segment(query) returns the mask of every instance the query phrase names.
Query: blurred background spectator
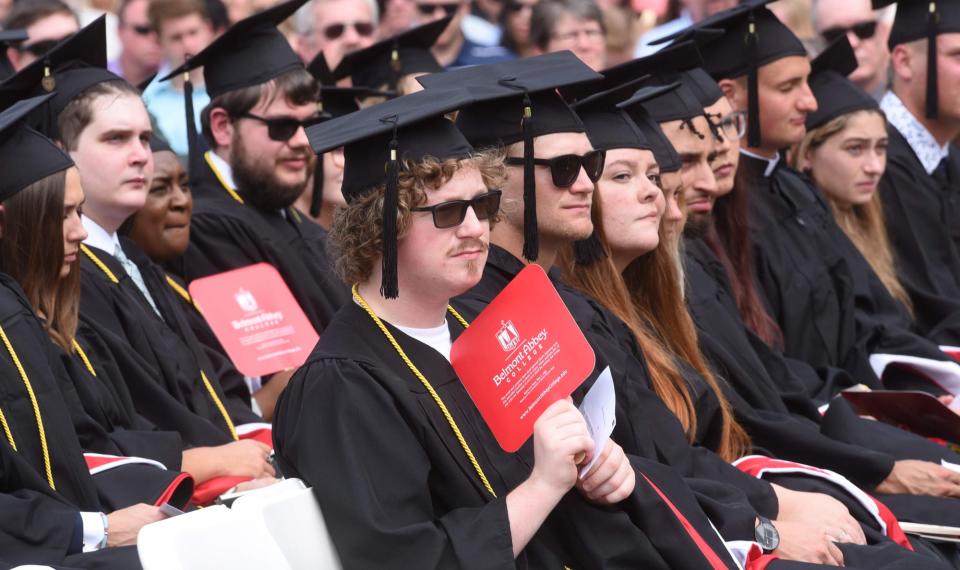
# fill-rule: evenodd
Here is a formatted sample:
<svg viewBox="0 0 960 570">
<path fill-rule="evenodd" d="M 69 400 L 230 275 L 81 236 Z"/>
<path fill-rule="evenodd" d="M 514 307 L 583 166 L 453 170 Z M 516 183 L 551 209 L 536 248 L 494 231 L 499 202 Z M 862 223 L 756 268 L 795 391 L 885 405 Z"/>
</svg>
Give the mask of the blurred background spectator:
<svg viewBox="0 0 960 570">
<path fill-rule="evenodd" d="M 15 70 L 21 69 L 42 55 L 61 40 L 79 30 L 80 24 L 76 14 L 67 4 L 59 0 L 20 0 L 13 5 L 3 23 L 3 29 L 24 29 L 28 35 L 28 40 L 7 48 L 7 58 Z"/>
<path fill-rule="evenodd" d="M 607 47 L 603 12 L 594 0 L 540 0 L 532 11 L 530 27 L 530 42 L 544 53 L 566 50 L 570 50 L 594 70 L 600 70 L 606 67 Z"/>
<path fill-rule="evenodd" d="M 657 51 L 661 46 L 650 45 L 651 42 L 681 30 L 713 14 L 732 7 L 738 4 L 738 0 L 673 0 L 677 2 L 676 9 L 680 10 L 677 16 L 654 28 L 641 36 L 634 53 L 634 57 L 641 57 Z"/>
<path fill-rule="evenodd" d="M 887 45 L 892 18 L 892 9 L 873 11 L 870 0 L 813 0 L 811 24 L 824 43 L 824 44 L 845 33 L 855 51 L 859 66 L 849 78 L 874 97 L 879 100 L 885 92 L 887 84 L 887 71 L 890 55 Z"/>
<path fill-rule="evenodd" d="M 118 21 L 117 33 L 121 48 L 120 55 L 108 63 L 108 70 L 124 78 L 134 85 L 138 85 L 153 75 L 157 73 L 162 59 L 162 54 L 156 32 L 148 17 L 149 0 L 121 0 L 117 13 Z"/>
<path fill-rule="evenodd" d="M 323 52 L 330 69 L 335 69 L 345 54 L 370 46 L 378 39 L 379 8 L 375 0 L 314 0 L 298 11 L 297 20 L 300 36 L 299 54 L 306 63 L 312 61 L 318 53 Z"/>
<path fill-rule="evenodd" d="M 532 11 L 538 0 L 504 0 L 504 6 L 500 13 L 500 25 L 502 30 L 501 45 L 520 58 L 538 54 L 539 50 L 530 43 L 530 23 Z"/>
<path fill-rule="evenodd" d="M 434 44 L 433 53 L 438 62 L 443 66 L 449 68 L 490 63 L 510 59 L 514 57 L 508 50 L 499 45 L 482 44 L 467 36 L 463 23 L 470 14 L 471 7 L 470 0 L 415 0 L 416 10 L 416 25 L 422 25 L 449 16 L 454 16 L 447 28 Z"/>
</svg>

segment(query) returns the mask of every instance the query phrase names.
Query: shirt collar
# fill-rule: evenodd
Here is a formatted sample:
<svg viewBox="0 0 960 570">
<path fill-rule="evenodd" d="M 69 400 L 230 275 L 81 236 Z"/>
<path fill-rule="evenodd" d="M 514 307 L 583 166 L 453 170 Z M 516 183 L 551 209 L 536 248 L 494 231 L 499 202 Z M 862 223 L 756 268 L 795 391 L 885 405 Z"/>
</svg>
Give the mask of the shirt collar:
<svg viewBox="0 0 960 570">
<path fill-rule="evenodd" d="M 97 248 L 106 252 L 113 256 L 116 248 L 120 247 L 120 242 L 117 233 L 109 233 L 92 219 L 85 215 L 81 215 L 81 222 L 88 235 L 83 243 L 89 246 Z"/>
<path fill-rule="evenodd" d="M 741 148 L 740 151 L 743 154 L 761 161 L 765 161 L 767 164 L 764 171 L 764 177 L 769 177 L 773 173 L 782 158 L 778 152 L 774 158 L 765 157 Z"/>
<path fill-rule="evenodd" d="M 905 139 L 921 163 L 925 171 L 930 175 L 937 168 L 941 161 L 949 155 L 949 142 L 941 146 L 925 126 L 909 111 L 900 98 L 891 91 L 888 91 L 881 100 L 880 105 L 889 123 L 898 130 Z"/>
<path fill-rule="evenodd" d="M 225 183 L 229 185 L 231 190 L 236 190 L 236 185 L 232 173 L 232 169 L 227 161 L 215 152 L 209 150 L 208 155 L 213 166 L 219 173 Z"/>
</svg>

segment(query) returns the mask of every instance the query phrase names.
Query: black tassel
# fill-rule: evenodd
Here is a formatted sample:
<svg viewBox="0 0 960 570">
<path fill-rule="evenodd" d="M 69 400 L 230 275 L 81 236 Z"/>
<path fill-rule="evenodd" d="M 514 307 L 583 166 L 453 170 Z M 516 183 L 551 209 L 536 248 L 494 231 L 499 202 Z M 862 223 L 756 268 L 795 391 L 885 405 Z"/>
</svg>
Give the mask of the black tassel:
<svg viewBox="0 0 960 570">
<path fill-rule="evenodd" d="M 576 264 L 582 266 L 588 266 L 606 257 L 607 254 L 595 231 L 587 238 L 583 240 L 579 240 L 574 243 L 574 255 Z"/>
<path fill-rule="evenodd" d="M 316 163 L 314 171 L 314 180 L 313 189 L 309 211 L 309 215 L 315 219 L 319 217 L 322 207 L 324 171 L 323 162 L 323 155 L 316 156 Z"/>
<path fill-rule="evenodd" d="M 198 142 L 198 135 L 195 120 L 193 98 L 193 86 L 188 72 L 184 72 L 184 95 L 187 139 L 188 151 L 188 167 L 189 183 L 191 187 L 195 188 L 199 187 L 200 175 L 203 167 L 203 163 Z"/>
<path fill-rule="evenodd" d="M 926 92 L 925 115 L 927 119 L 934 119 L 938 118 L 939 103 L 938 98 L 937 46 L 937 32 L 939 20 L 939 15 L 936 0 L 930 0 L 927 25 L 927 39 L 928 43 L 927 56 L 927 77 Z"/>
<path fill-rule="evenodd" d="M 399 169 L 397 132 L 395 125 L 393 136 L 390 142 L 390 153 L 387 168 L 387 176 L 383 210 L 383 248 L 381 294 L 384 298 L 396 298 L 398 294 L 397 259 L 397 225 Z"/>
<path fill-rule="evenodd" d="M 748 146 L 752 148 L 760 147 L 762 138 L 760 125 L 759 106 L 758 68 L 757 64 L 758 56 L 758 39 L 755 16 L 751 11 L 748 22 L 748 31 L 745 40 L 748 53 L 748 115 L 747 119 L 748 125 Z"/>
<path fill-rule="evenodd" d="M 526 260 L 533 262 L 538 258 L 539 250 L 539 237 L 537 217 L 536 190 L 534 168 L 534 150 L 532 118 L 532 105 L 529 95 L 525 92 L 523 100 L 523 117 L 521 122 L 523 139 L 523 156 L 524 160 L 523 169 L 524 227 L 524 236 L 523 255 Z"/>
</svg>

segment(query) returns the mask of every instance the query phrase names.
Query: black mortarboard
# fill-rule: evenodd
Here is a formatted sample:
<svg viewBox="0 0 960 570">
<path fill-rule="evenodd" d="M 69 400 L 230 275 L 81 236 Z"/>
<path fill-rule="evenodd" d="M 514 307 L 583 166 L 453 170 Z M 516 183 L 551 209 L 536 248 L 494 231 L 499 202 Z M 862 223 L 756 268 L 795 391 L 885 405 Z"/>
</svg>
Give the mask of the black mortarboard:
<svg viewBox="0 0 960 570">
<path fill-rule="evenodd" d="M 876 100 L 846 77 L 858 67 L 858 61 L 846 35 L 843 35 L 828 46 L 812 63 L 812 71 L 809 81 L 810 87 L 818 102 L 818 109 L 806 116 L 806 127 L 808 131 L 824 125 L 835 118 L 855 111 L 880 108 Z"/>
<path fill-rule="evenodd" d="M 702 106 L 707 107 L 711 106 L 724 96 L 723 92 L 716 81 L 701 67 L 697 67 L 686 71 L 680 74 L 679 81 L 689 89 L 695 95 Z"/>
<path fill-rule="evenodd" d="M 339 79 L 350 76 L 353 84 L 373 88 L 386 88 L 392 91 L 396 89 L 400 77 L 416 73 L 434 73 L 443 71 L 443 67 L 436 60 L 431 49 L 439 37 L 449 25 L 453 17 L 449 16 L 414 28 L 378 42 L 366 48 L 346 54 L 334 72 L 334 78 Z"/>
<path fill-rule="evenodd" d="M 7 48 L 14 44 L 20 43 L 28 39 L 28 35 L 24 29 L 11 29 L 7 30 L 0 30 L 0 82 L 15 73 L 13 67 L 6 54 Z"/>
<path fill-rule="evenodd" d="M 679 170 L 682 164 L 679 155 L 660 127 L 657 120 L 649 113 L 647 106 L 651 100 L 668 95 L 670 91 L 662 92 L 659 87 L 649 86 L 638 91 L 626 101 L 618 103 L 618 107 L 625 111 L 644 135 L 654 154 L 659 167 L 662 172 L 674 172 Z M 678 89 L 682 86 L 674 88 L 673 85 L 665 86 L 671 89 Z"/>
<path fill-rule="evenodd" d="M 49 139 L 25 124 L 23 119 L 35 109 L 53 97 L 52 93 L 19 101 L 0 114 L 0 172 L 5 173 L 0 179 L 0 202 L 4 201 L 31 184 L 57 172 L 64 170 L 72 166 L 73 162 L 68 155 Z"/>
<path fill-rule="evenodd" d="M 38 113 L 30 120 L 45 134 L 55 139 L 59 137 L 56 126 L 56 119 L 69 102 L 94 85 L 108 81 L 123 81 L 123 79 L 107 70 L 105 17 L 101 16 L 75 34 L 61 41 L 41 58 L 36 60 L 0 84 L 0 109 L 8 107 L 18 100 L 31 96 L 55 91 L 55 95 L 46 104 L 47 112 L 43 114 Z"/>
<path fill-rule="evenodd" d="M 349 204 L 381 185 L 385 185 L 383 220 L 383 277 L 380 294 L 388 298 L 397 297 L 397 232 L 396 225 L 398 194 L 398 177 L 404 161 L 418 162 L 429 156 L 441 160 L 467 157 L 474 149 L 459 130 L 444 115 L 474 102 L 475 98 L 465 89 L 435 89 L 403 96 L 308 128 L 307 133 L 312 147 L 317 155 L 344 146 L 344 169 L 342 193 Z"/>
<path fill-rule="evenodd" d="M 303 64 L 277 26 L 299 9 L 307 0 L 290 0 L 238 21 L 199 53 L 190 58 L 182 65 L 160 80 L 164 81 L 202 66 L 207 93 L 212 98 L 234 90 L 262 84 L 292 70 L 305 68 Z"/>
<path fill-rule="evenodd" d="M 586 133 L 594 149 L 603 150 L 622 148 L 635 148 L 653 151 L 653 147 L 644 132 L 624 110 L 616 105 L 637 93 L 637 87 L 644 79 L 639 79 L 589 97 L 575 103 L 574 108 L 586 127 Z M 606 255 L 595 229 L 592 236 L 574 243 L 574 254 L 576 262 L 581 265 L 589 264 Z M 641 100 L 645 100 L 676 88 L 680 85 L 676 83 L 671 85 L 645 88 L 639 91 Z"/>
<path fill-rule="evenodd" d="M 549 134 L 567 132 L 585 132 L 582 122 L 557 92 L 558 88 L 579 83 L 601 80 L 602 76 L 592 70 L 568 50 L 500 63 L 463 68 L 417 78 L 428 91 L 442 87 L 468 87 L 479 102 L 459 111 L 456 124 L 475 148 L 506 146 L 518 142 L 523 141 L 524 237 L 523 256 L 532 262 L 537 259 L 539 250 L 534 171 L 534 138 Z"/>
<path fill-rule="evenodd" d="M 891 50 L 897 45 L 921 39 L 928 39 L 927 58 L 927 76 L 925 114 L 926 118 L 935 119 L 939 115 L 937 57 L 936 35 L 948 33 L 960 33 L 960 2 L 952 0 L 873 0 L 873 8 L 878 9 L 897 3 L 896 15 L 888 40 L 888 45 Z"/>
<path fill-rule="evenodd" d="M 646 76 L 658 78 L 661 83 L 669 83 L 678 79 L 680 72 L 699 67 L 704 63 L 697 45 L 691 41 L 684 41 L 669 46 L 645 57 L 636 59 L 602 70 L 603 80 L 596 84 L 583 84 L 563 87 L 559 90 L 567 100 L 578 100 L 600 91 L 605 91 Z"/>
<path fill-rule="evenodd" d="M 379 91 L 366 87 L 337 87 L 333 74 L 330 70 L 323 52 L 320 52 L 306 68 L 318 82 L 320 88 L 317 106 L 322 118 L 329 119 L 345 115 L 360 110 L 356 99 L 371 96 L 387 96 L 386 92 Z M 323 171 L 324 165 L 323 160 L 318 160 L 315 165 L 313 190 L 309 210 L 309 215 L 315 218 L 320 215 L 323 199 Z"/>
<path fill-rule="evenodd" d="M 758 68 L 788 56 L 807 56 L 806 50 L 797 36 L 770 11 L 764 6 L 775 0 L 743 0 L 741 4 L 708 17 L 699 22 L 695 26 L 660 39 L 653 43 L 692 39 L 700 43 L 703 50 L 710 53 L 703 67 L 715 80 L 736 78 L 746 75 L 748 86 L 747 134 L 749 147 L 758 147 L 762 144 L 759 116 Z M 702 30 L 722 30 L 723 34 L 712 39 L 703 36 Z"/>
</svg>

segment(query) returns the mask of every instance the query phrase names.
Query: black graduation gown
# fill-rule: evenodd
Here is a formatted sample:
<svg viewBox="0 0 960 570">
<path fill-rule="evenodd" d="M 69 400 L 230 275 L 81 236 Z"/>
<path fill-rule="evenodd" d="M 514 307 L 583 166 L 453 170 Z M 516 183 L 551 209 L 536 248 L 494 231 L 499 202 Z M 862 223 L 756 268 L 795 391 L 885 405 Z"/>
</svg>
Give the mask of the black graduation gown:
<svg viewBox="0 0 960 570">
<path fill-rule="evenodd" d="M 191 189 L 194 196 L 189 248 L 183 257 L 167 265 L 169 269 L 187 281 L 262 262 L 268 263 L 276 268 L 316 330 L 321 333 L 339 307 L 349 300 L 349 289 L 335 276 L 325 250 L 326 232 L 318 225 L 292 208 L 287 208 L 284 213 L 260 211 L 251 205 L 238 202 L 219 181 L 206 162 L 200 177 L 200 184 Z"/>
<path fill-rule="evenodd" d="M 769 161 L 742 154 L 739 166 L 748 181 L 750 230 L 756 278 L 771 313 L 783 332 L 785 354 L 820 369 L 833 366 L 845 369 L 856 381 L 875 387 L 881 386 L 869 362 L 870 355 L 877 353 L 902 354 L 943 361 L 950 360 L 937 345 L 911 331 L 909 320 L 900 305 L 892 298 L 859 252 L 837 225 L 829 209 L 807 179 L 795 171 L 779 163 L 770 176 L 763 175 Z M 938 390 L 928 379 L 897 367 L 888 367 L 891 373 L 885 371 L 883 382 L 887 387 Z M 835 393 L 821 389 L 810 395 L 823 401 Z"/>
<path fill-rule="evenodd" d="M 560 282 L 555 268 L 548 273 L 566 305 L 595 351 L 598 362 L 605 362 L 610 366 L 617 394 L 617 421 L 612 438 L 629 454 L 654 460 L 669 466 L 685 478 L 687 483 L 696 493 L 701 505 L 728 540 L 752 539 L 756 513 L 775 519 L 779 508 L 775 493 L 769 484 L 744 473 L 705 448 L 691 445 L 679 421 L 650 388 L 644 360 L 635 340 L 627 327 L 598 304 Z M 504 249 L 491 244 L 483 277 L 477 286 L 455 299 L 466 308 L 465 315 L 475 316 L 523 269 L 524 264 Z"/>
<path fill-rule="evenodd" d="M 274 435 L 279 464 L 284 475 L 299 477 L 312 485 L 344 568 L 561 568 L 564 564 L 576 568 L 709 568 L 699 550 L 643 476 L 649 476 L 687 518 L 727 568 L 733 565 L 690 493 L 667 468 L 637 459 L 638 477 L 637 492 L 623 504 L 610 508 L 593 507 L 574 490 L 566 495 L 521 554 L 514 561 L 505 496 L 529 476 L 533 463 L 532 440 L 515 453 L 506 453 L 499 447 L 449 363 L 438 352 L 387 325 L 408 356 L 427 377 L 449 410 L 498 497 L 492 497 L 484 487 L 437 405 L 363 309 L 352 303 L 339 312 L 307 362 L 294 377 L 278 403 Z M 450 318 L 451 335 L 459 334 L 460 325 Z"/>
<path fill-rule="evenodd" d="M 691 313 L 698 327 L 701 347 L 717 374 L 718 379 L 740 422 L 750 435 L 754 443 L 778 457 L 836 471 L 869 492 L 887 477 L 896 459 L 917 459 L 939 462 L 942 458 L 955 463 L 960 457 L 945 447 L 883 423 L 859 418 L 841 397 L 834 399 L 826 416 L 821 416 L 815 403 L 804 394 L 803 382 L 795 380 L 794 371 L 801 369 L 804 363 L 789 362 L 751 334 L 741 320 L 727 282 L 724 267 L 704 243 L 698 240 L 687 240 L 685 272 L 688 280 L 687 295 Z M 935 499 L 906 496 L 893 499 L 895 514 L 909 520 L 945 522 L 956 508 L 954 499 Z M 713 398 L 712 392 L 705 392 L 700 398 Z"/>
<path fill-rule="evenodd" d="M 113 256 L 91 246 L 88 250 L 117 278 L 117 284 L 85 254 L 81 256 L 81 320 L 95 332 L 103 342 L 98 346 L 91 346 L 88 355 L 96 370 L 111 360 L 115 361 L 128 388 L 136 411 L 160 429 L 179 432 L 186 447 L 221 445 L 232 441 L 226 421 L 210 392 L 211 388 L 222 404 L 227 405 L 213 366 L 202 367 L 210 382 L 208 388 L 201 375 L 201 350 L 198 345 L 185 343 L 182 337 L 190 332 L 182 314 L 169 308 L 178 306 L 169 287 L 158 287 L 148 266 L 139 265 L 145 281 L 165 320 L 157 316 L 140 291 Z M 136 250 L 125 243 L 124 248 L 129 257 Z"/>
<path fill-rule="evenodd" d="M 946 177 L 929 175 L 901 133 L 890 125 L 886 170 L 879 187 L 888 232 L 895 257 L 898 275 L 913 303 L 916 320 L 921 332 L 941 344 L 960 346 L 960 230 L 957 222 L 960 218 L 960 149 L 951 144 Z"/>
</svg>

